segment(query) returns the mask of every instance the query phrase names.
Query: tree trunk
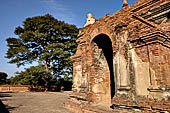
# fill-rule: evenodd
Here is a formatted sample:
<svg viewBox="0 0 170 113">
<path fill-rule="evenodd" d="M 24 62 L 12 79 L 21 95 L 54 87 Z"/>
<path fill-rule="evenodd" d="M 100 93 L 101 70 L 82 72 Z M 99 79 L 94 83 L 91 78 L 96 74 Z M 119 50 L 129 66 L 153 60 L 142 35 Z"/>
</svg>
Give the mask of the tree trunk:
<svg viewBox="0 0 170 113">
<path fill-rule="evenodd" d="M 45 87 L 48 89 L 45 91 L 49 91 L 51 86 L 50 81 L 50 77 L 48 76 L 47 75 Z M 49 72 L 50 71 L 50 67 L 49 62 L 46 61 L 45 66 L 46 71 Z"/>
</svg>

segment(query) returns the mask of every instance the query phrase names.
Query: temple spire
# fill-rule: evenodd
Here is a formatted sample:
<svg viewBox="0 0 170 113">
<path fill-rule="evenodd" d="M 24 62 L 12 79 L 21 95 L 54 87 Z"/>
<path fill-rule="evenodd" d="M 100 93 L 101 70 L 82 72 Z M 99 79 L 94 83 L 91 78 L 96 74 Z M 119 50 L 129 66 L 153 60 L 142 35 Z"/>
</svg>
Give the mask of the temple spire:
<svg viewBox="0 0 170 113">
<path fill-rule="evenodd" d="M 123 7 L 128 6 L 127 0 L 123 0 Z"/>
</svg>

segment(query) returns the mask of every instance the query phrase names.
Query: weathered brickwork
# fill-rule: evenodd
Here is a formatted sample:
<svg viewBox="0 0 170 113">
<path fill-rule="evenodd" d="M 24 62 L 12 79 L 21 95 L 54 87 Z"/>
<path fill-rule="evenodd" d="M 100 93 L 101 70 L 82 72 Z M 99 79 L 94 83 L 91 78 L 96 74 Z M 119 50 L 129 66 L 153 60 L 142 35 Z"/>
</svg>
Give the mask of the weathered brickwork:
<svg viewBox="0 0 170 113">
<path fill-rule="evenodd" d="M 124 4 L 122 9 L 112 15 L 108 14 L 98 20 L 94 23 L 86 26 L 80 30 L 78 41 L 77 39 L 78 46 L 76 54 L 72 57 L 73 63 L 73 96 L 70 96 L 70 108 L 75 103 L 79 106 L 86 106 L 83 112 L 87 112 L 92 113 L 87 109 L 87 106 L 92 105 L 112 106 L 113 109 L 109 112 L 124 108 L 131 108 L 134 110 L 139 110 L 142 112 L 159 112 L 170 111 L 170 41 L 170 0 L 139 0 L 133 5 L 128 5 Z M 126 0 L 123 2 L 127 3 Z M 83 95 L 85 96 L 78 96 Z"/>
<path fill-rule="evenodd" d="M 0 91 L 30 91 L 30 86 L 19 86 L 5 85 L 0 85 Z"/>
<path fill-rule="evenodd" d="M 15 91 L 13 92 L 18 91 L 45 91 L 48 89 L 42 86 L 37 86 L 23 85 L 0 85 L 0 91 L 4 92 L 7 91 Z M 55 90 L 58 88 L 56 87 L 51 87 L 51 90 Z"/>
</svg>

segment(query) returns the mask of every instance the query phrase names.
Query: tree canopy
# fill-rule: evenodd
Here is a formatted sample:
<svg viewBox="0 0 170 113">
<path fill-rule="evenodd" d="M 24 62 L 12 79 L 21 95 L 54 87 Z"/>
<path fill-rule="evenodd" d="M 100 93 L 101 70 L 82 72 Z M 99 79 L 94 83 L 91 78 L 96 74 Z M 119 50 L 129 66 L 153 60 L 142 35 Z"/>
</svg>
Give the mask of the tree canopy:
<svg viewBox="0 0 170 113">
<path fill-rule="evenodd" d="M 57 86 L 57 90 L 61 90 L 60 89 L 63 85 L 65 91 L 66 90 L 71 90 L 72 84 L 72 79 L 69 77 L 59 78 L 56 82 L 56 79 L 49 73 L 47 73 L 47 72 L 43 66 L 39 65 L 40 66 L 33 66 L 29 68 L 28 67 L 25 71 L 19 72 L 17 72 L 15 77 L 10 78 L 10 84 L 13 85 L 25 85 L 40 86 L 44 86 L 48 88 L 50 91 L 50 86 L 55 86 L 55 85 Z"/>
<path fill-rule="evenodd" d="M 36 61 L 39 65 L 44 66 L 44 69 L 46 72 L 56 76 L 65 75 L 70 75 L 72 72 L 72 63 L 70 59 L 70 55 L 71 56 L 75 53 L 77 46 L 76 41 L 78 32 L 78 28 L 74 25 L 70 25 L 62 21 L 60 21 L 51 16 L 51 15 L 47 14 L 47 15 L 28 18 L 23 22 L 23 26 L 20 26 L 16 28 L 14 32 L 18 37 L 13 37 L 7 38 L 8 47 L 9 47 L 7 52 L 6 54 L 6 58 L 10 59 L 9 63 L 13 63 L 17 65 L 18 67 L 22 65 L 31 64 Z"/>
<path fill-rule="evenodd" d="M 28 68 L 24 71 L 15 73 L 18 74 L 15 77 L 11 78 L 11 84 L 14 85 L 29 85 L 40 86 L 44 86 L 44 85 L 48 86 L 49 85 L 45 83 L 52 83 L 52 82 L 54 79 L 52 75 L 46 71 L 44 67 L 40 65 L 38 66 L 33 66 L 29 68 Z"/>
<path fill-rule="evenodd" d="M 6 84 L 7 80 L 7 76 L 8 76 L 6 73 L 2 72 L 0 72 L 0 85 L 2 85 Z"/>
</svg>

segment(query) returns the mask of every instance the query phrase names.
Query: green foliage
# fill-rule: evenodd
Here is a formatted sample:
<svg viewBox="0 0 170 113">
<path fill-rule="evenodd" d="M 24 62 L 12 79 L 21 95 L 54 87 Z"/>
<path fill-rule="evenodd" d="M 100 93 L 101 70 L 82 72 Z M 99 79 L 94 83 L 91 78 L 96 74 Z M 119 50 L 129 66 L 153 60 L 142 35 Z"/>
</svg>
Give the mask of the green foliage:
<svg viewBox="0 0 170 113">
<path fill-rule="evenodd" d="M 62 78 L 58 79 L 58 81 L 57 86 L 60 87 L 58 88 L 66 91 L 70 91 L 72 88 L 72 78 L 66 77 L 68 78 Z M 63 88 L 64 89 L 61 88 L 62 86 Z"/>
<path fill-rule="evenodd" d="M 8 75 L 6 73 L 2 72 L 0 72 L 0 85 L 3 85 L 7 83 L 7 77 Z"/>
<path fill-rule="evenodd" d="M 47 72 L 44 67 L 45 66 L 39 65 L 41 66 L 33 66 L 29 68 L 28 68 L 24 71 L 19 73 L 19 72 L 16 74 L 18 75 L 12 78 L 11 79 L 11 84 L 14 85 L 27 85 L 42 86 L 48 86 L 48 84 L 53 82 L 54 78 L 52 77 L 51 73 Z"/>
<path fill-rule="evenodd" d="M 50 15 L 48 14 L 44 16 L 37 16 L 32 18 L 28 18 L 24 21 L 23 26 L 23 27 L 20 26 L 16 28 L 14 33 L 19 36 L 17 37 L 19 38 L 7 38 L 8 47 L 9 47 L 7 52 L 6 54 L 6 58 L 11 59 L 9 63 L 13 63 L 18 65 L 19 66 L 27 64 L 31 64 L 33 62 L 38 62 L 43 67 L 46 72 L 36 72 L 33 68 L 33 71 L 32 68 L 29 69 L 36 73 L 41 73 L 45 74 L 45 73 L 50 76 L 53 75 L 58 76 L 65 75 L 69 76 L 72 72 L 72 63 L 70 59 L 70 55 L 71 56 L 75 53 L 77 46 L 76 42 L 78 31 L 78 30 L 75 25 L 70 25 L 62 21 L 59 21 Z M 28 70 L 24 71 L 26 72 L 21 72 L 17 77 L 13 78 L 13 81 L 18 81 L 19 79 L 19 84 L 40 84 L 38 83 L 30 83 L 32 79 L 33 80 L 31 75 L 27 76 Z M 35 79 L 40 79 L 38 78 L 32 77 Z"/>
</svg>

